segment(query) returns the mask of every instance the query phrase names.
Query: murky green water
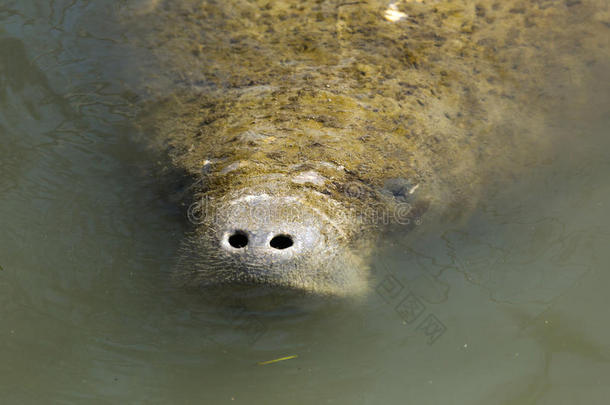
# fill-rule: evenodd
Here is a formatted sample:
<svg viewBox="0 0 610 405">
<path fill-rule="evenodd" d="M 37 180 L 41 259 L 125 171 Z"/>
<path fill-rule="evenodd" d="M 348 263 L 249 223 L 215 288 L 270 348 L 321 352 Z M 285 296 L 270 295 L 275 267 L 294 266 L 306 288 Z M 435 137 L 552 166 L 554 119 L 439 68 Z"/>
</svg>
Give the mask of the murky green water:
<svg viewBox="0 0 610 405">
<path fill-rule="evenodd" d="M 12 2 L 0 0 L 0 401 L 4 403 L 143 403 L 532 404 L 604 404 L 610 395 L 610 327 L 607 318 L 610 252 L 609 112 L 608 74 L 599 71 L 600 87 L 591 90 L 584 107 L 575 108 L 569 103 L 554 115 L 547 130 L 562 132 L 575 140 L 545 166 L 532 169 L 531 176 L 498 191 L 469 222 L 436 234 L 415 233 L 406 240 L 392 237 L 376 261 L 376 293 L 363 302 L 332 304 L 320 311 L 252 315 L 241 308 L 219 308 L 169 285 L 169 274 L 184 228 L 183 214 L 163 193 L 164 182 L 155 175 L 159 158 L 135 140 L 130 124 L 134 97 L 124 86 L 135 80 L 127 62 L 139 59 L 127 49 L 129 39 L 111 19 L 113 1 L 82 1 Z M 256 363 L 292 355 L 299 357 L 263 366 Z"/>
</svg>

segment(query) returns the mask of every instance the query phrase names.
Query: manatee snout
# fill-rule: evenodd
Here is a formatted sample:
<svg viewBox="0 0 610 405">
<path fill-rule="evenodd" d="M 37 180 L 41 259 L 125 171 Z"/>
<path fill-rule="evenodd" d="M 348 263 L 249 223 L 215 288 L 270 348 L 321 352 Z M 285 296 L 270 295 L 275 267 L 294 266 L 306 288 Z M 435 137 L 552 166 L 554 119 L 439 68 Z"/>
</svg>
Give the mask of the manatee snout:
<svg viewBox="0 0 610 405">
<path fill-rule="evenodd" d="M 338 214 L 341 210 L 323 196 L 305 192 L 296 192 L 280 195 L 258 190 L 241 190 L 206 202 L 206 213 L 196 231 L 185 243 L 176 275 L 183 285 L 193 287 L 214 287 L 220 285 L 253 285 L 294 290 L 326 295 L 355 295 L 365 287 L 365 266 L 362 261 L 362 249 L 354 249 L 352 235 L 347 234 L 346 218 Z"/>
<path fill-rule="evenodd" d="M 257 267 L 261 264 L 273 265 L 279 263 L 302 262 L 317 251 L 337 251 L 336 240 L 329 234 L 333 231 L 325 226 L 323 219 L 317 212 L 308 209 L 292 197 L 280 197 L 263 194 L 261 195 L 249 195 L 229 201 L 219 216 L 218 227 L 218 248 L 242 263 L 244 267 Z"/>
</svg>

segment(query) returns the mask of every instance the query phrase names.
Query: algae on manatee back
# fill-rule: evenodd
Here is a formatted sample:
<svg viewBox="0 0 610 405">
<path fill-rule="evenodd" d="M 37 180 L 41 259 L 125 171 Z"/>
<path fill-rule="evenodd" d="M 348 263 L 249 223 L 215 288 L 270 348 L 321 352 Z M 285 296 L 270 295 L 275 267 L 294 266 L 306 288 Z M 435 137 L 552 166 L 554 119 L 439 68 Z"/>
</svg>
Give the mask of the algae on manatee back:
<svg viewBox="0 0 610 405">
<path fill-rule="evenodd" d="M 189 203 L 196 201 L 204 214 L 185 244 L 175 277 L 186 286 L 251 283 L 279 286 L 326 294 L 348 295 L 367 290 L 366 260 L 378 236 L 390 225 L 411 229 L 423 216 L 427 224 L 465 217 L 485 195 L 489 186 L 504 182 L 545 159 L 554 142 L 545 129 L 548 112 L 561 102 L 561 95 L 589 87 L 584 74 L 593 64 L 608 61 L 607 3 L 595 0 L 575 4 L 553 1 L 450 1 L 402 2 L 278 1 L 158 1 L 143 8 L 134 23 L 140 42 L 155 54 L 157 70 L 142 76 L 149 92 L 140 123 L 153 144 L 167 151 L 174 165 L 194 178 Z M 275 249 L 270 242 L 282 234 L 293 243 L 286 249 Z M 413 193 L 397 193 L 387 186 L 403 181 Z M 397 222 L 396 212 L 409 206 Z M 559 90 L 549 80 L 566 84 Z M 243 243 L 231 244 L 237 235 Z"/>
</svg>

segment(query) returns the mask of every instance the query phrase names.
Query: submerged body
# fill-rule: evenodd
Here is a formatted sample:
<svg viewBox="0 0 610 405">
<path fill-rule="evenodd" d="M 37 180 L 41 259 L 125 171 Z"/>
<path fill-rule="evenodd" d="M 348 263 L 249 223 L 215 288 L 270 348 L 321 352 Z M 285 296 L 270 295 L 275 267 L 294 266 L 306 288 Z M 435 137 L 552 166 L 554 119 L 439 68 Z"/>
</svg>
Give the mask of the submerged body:
<svg viewBox="0 0 610 405">
<path fill-rule="evenodd" d="M 554 141 L 545 130 L 546 116 L 561 95 L 546 84 L 550 77 L 576 89 L 590 66 L 608 58 L 609 8 L 601 2 L 442 1 L 366 2 L 316 1 L 182 1 L 172 2 L 153 1 L 132 10 L 146 33 L 141 36 L 144 46 L 154 50 L 163 79 L 146 82 L 151 92 L 142 119 L 144 134 L 154 135 L 154 144 L 168 151 L 174 165 L 192 176 L 190 217 L 196 228 L 186 240 L 175 277 L 186 286 L 252 283 L 293 288 L 319 294 L 354 295 L 367 290 L 367 260 L 379 235 L 391 225 L 406 228 L 459 218 L 472 210 L 491 184 L 505 181 L 541 159 Z"/>
</svg>

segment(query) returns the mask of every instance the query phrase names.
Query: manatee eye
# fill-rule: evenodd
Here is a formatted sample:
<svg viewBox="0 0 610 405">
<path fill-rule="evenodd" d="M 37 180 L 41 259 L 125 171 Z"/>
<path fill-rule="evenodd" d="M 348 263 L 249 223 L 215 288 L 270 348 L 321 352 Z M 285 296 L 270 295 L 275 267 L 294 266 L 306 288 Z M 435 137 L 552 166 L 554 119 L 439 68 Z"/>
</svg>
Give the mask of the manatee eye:
<svg viewBox="0 0 610 405">
<path fill-rule="evenodd" d="M 248 236 L 242 231 L 235 231 L 228 239 L 228 241 L 231 246 L 238 249 L 247 246 L 248 242 Z"/>
<path fill-rule="evenodd" d="M 291 247 L 293 244 L 293 240 L 291 236 L 289 235 L 280 234 L 272 238 L 270 242 L 270 246 L 276 249 L 285 249 Z"/>
</svg>

